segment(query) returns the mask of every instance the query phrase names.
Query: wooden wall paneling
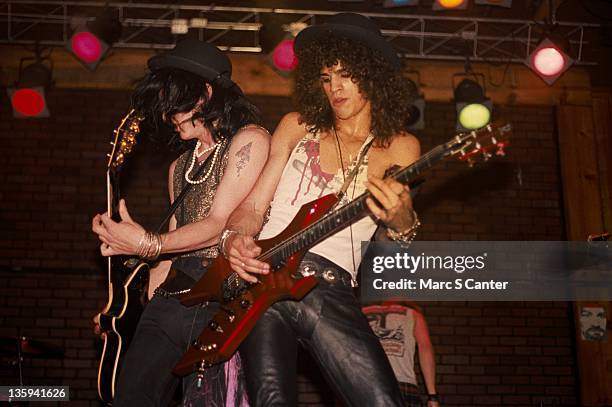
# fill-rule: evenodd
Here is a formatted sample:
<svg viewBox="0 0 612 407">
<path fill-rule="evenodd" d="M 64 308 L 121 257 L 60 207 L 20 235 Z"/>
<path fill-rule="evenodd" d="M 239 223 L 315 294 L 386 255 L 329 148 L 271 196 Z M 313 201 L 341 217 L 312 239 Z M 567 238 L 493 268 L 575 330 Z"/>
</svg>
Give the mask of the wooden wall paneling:
<svg viewBox="0 0 612 407">
<path fill-rule="evenodd" d="M 603 214 L 598 163 L 597 143 L 595 133 L 593 111 L 592 106 L 560 105 L 557 111 L 560 156 L 567 236 L 568 240 L 585 241 L 589 234 L 601 231 L 603 227 Z M 579 328 L 580 306 L 601 304 L 575 302 L 574 306 L 576 327 L 576 343 L 581 395 L 581 405 L 586 406 L 606 406 L 612 403 L 608 393 L 609 385 L 607 367 L 608 351 L 606 342 L 595 342 L 582 340 Z"/>
</svg>

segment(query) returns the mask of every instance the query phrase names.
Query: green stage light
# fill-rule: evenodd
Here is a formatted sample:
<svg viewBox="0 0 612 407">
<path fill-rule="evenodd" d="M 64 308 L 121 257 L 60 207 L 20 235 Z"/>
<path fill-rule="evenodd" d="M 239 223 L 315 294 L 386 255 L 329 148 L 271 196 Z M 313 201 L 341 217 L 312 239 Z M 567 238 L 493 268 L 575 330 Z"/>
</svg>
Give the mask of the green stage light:
<svg viewBox="0 0 612 407">
<path fill-rule="evenodd" d="M 489 123 L 491 118 L 491 113 L 489 109 L 485 105 L 478 103 L 473 103 L 467 105 L 460 110 L 458 117 L 458 121 L 460 125 L 467 129 L 478 129 L 483 127 Z"/>
<path fill-rule="evenodd" d="M 457 123 L 456 127 L 458 131 L 474 130 L 486 126 L 490 121 L 493 108 L 492 102 L 485 97 L 483 89 L 481 85 L 475 81 L 470 79 L 463 79 L 457 86 L 454 91 L 454 96 L 456 105 L 457 119 Z"/>
</svg>

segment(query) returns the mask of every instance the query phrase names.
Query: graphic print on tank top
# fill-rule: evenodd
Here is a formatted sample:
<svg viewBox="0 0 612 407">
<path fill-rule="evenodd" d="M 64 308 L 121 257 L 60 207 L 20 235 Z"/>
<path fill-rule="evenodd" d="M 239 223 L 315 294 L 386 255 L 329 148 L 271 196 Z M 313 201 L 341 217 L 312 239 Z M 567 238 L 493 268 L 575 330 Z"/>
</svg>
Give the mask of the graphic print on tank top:
<svg viewBox="0 0 612 407">
<path fill-rule="evenodd" d="M 396 309 L 392 310 L 388 309 L 381 309 L 377 312 L 373 310 L 367 313 L 366 316 L 372 330 L 381 342 L 386 354 L 390 356 L 403 357 L 405 350 L 405 340 L 404 327 L 406 316 L 406 309 Z"/>
<path fill-rule="evenodd" d="M 301 140 L 295 148 L 291 158 L 291 167 L 299 172 L 299 182 L 295 186 L 295 190 L 290 204 L 293 206 L 303 204 L 305 201 L 301 198 L 315 195 L 317 199 L 326 194 L 339 191 L 343 183 L 342 169 L 339 169 L 336 174 L 328 173 L 322 170 L 320 163 L 320 144 L 319 135 L 317 134 L 310 137 L 306 137 Z M 364 178 L 364 172 L 367 168 L 367 156 L 365 156 L 363 165 L 361 165 L 356 176 L 357 180 L 363 182 Z M 357 162 L 354 162 L 346 169 L 345 176 L 351 171 Z M 348 202 L 348 195 L 341 202 L 342 206 Z M 348 190 L 352 192 L 354 186 L 352 185 Z"/>
</svg>

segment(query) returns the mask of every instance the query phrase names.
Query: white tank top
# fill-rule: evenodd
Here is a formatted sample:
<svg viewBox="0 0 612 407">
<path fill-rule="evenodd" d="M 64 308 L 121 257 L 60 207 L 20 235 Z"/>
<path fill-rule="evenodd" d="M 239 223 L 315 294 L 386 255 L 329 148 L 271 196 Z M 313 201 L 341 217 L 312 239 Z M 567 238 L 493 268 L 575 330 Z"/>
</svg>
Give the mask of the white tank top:
<svg viewBox="0 0 612 407">
<path fill-rule="evenodd" d="M 367 318 L 371 328 L 378 337 L 392 367 L 396 377 L 399 382 L 417 385 L 416 375 L 414 369 L 414 360 L 416 341 L 414 335 L 414 327 L 415 323 L 414 312 L 411 308 L 401 305 L 392 304 L 394 305 L 374 305 L 361 308 Z"/>
<path fill-rule="evenodd" d="M 285 229 L 297 213 L 302 205 L 331 193 L 335 193 L 339 191 L 348 175 L 356 164 L 354 161 L 345 171 L 344 177 L 340 168 L 336 174 L 325 173 L 320 166 L 320 138 L 318 133 L 307 133 L 294 148 L 285 167 L 271 204 L 271 210 L 269 220 L 264 226 L 259 238 L 264 239 L 273 237 Z M 355 280 L 361 257 L 361 242 L 370 240 L 376 229 L 376 223 L 369 217 L 365 217 L 350 226 L 343 229 L 312 248 L 310 252 L 323 256 L 349 272 Z M 337 207 L 341 207 L 358 196 L 366 190 L 368 159 L 367 153 L 360 169 L 348 188 L 345 197 Z M 367 143 L 364 143 L 358 155 L 359 156 Z M 351 227 L 353 243 L 351 245 Z"/>
</svg>

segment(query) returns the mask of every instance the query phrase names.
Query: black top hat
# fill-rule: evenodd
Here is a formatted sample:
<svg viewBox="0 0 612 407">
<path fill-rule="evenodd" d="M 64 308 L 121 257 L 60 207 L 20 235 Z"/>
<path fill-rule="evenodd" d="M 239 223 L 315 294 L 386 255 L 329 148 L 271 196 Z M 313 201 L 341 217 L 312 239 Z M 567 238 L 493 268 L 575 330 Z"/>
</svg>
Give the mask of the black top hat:
<svg viewBox="0 0 612 407">
<path fill-rule="evenodd" d="M 354 13 L 339 13 L 329 18 L 325 23 L 316 25 L 310 26 L 302 30 L 297 36 L 294 43 L 294 48 L 296 52 L 307 46 L 313 41 L 332 35 L 340 36 L 360 42 L 372 49 L 378 50 L 389 63 L 396 69 L 401 68 L 401 62 L 394 49 L 383 37 L 380 30 L 376 24 L 366 16 Z"/>
<path fill-rule="evenodd" d="M 240 88 L 231 80 L 232 66 L 228 57 L 224 54 L 215 46 L 205 42 L 193 39 L 187 39 L 180 42 L 171 50 L 160 55 L 154 56 L 148 60 L 148 67 L 153 71 L 165 68 L 178 68 L 200 76 L 212 83 L 216 83 L 223 87 L 228 89 L 233 87 Z"/>
</svg>

